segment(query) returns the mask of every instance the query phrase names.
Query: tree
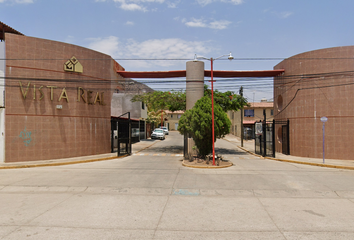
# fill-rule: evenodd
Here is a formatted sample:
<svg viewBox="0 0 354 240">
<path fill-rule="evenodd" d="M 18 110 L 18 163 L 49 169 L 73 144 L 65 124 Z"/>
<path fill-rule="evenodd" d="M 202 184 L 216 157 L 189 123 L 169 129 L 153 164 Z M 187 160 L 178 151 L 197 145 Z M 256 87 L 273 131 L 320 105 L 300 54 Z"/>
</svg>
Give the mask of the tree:
<svg viewBox="0 0 354 240">
<path fill-rule="evenodd" d="M 232 110 L 236 111 L 247 105 L 247 100 L 243 97 L 240 95 L 236 94 L 232 91 L 222 92 L 217 91 L 219 90 L 214 90 L 214 102 L 222 107 L 223 111 L 226 112 L 230 110 Z M 204 85 L 204 96 L 209 96 L 211 99 L 211 90 L 207 88 L 209 87 L 206 85 Z"/>
<path fill-rule="evenodd" d="M 133 102 L 139 101 L 145 103 L 147 107 L 148 111 L 148 117 L 147 121 L 150 122 L 159 122 L 154 120 L 161 118 L 164 111 L 165 110 L 175 111 L 180 110 L 185 110 L 186 106 L 186 96 L 184 92 L 174 91 L 169 92 L 157 91 L 150 92 L 140 95 L 136 95 L 130 100 Z M 162 125 L 162 119 L 161 123 Z"/>
<path fill-rule="evenodd" d="M 132 99 L 133 102 L 139 101 L 143 102 L 147 104 L 148 110 L 156 112 L 160 110 L 168 110 L 173 111 L 182 110 L 186 110 L 186 96 L 185 92 L 177 91 L 171 91 L 167 92 L 159 91 L 150 92 L 140 95 L 135 95 Z M 237 111 L 247 104 L 247 100 L 241 96 L 231 91 L 228 91 L 223 93 L 216 90 L 214 92 L 214 100 L 216 104 L 220 105 L 224 112 L 231 110 Z M 204 85 L 204 96 L 211 98 L 211 91 L 207 85 Z"/>
<path fill-rule="evenodd" d="M 211 153 L 212 149 L 212 131 L 211 100 L 208 96 L 204 96 L 196 102 L 195 106 L 192 109 L 188 110 L 181 116 L 178 127 L 178 131 L 182 134 L 189 134 L 193 138 L 198 149 L 199 153 L 203 158 L 207 155 Z M 214 104 L 214 142 L 217 138 L 221 138 L 229 133 L 231 123 L 227 115 L 224 111 L 218 104 Z"/>
<path fill-rule="evenodd" d="M 149 92 L 141 95 L 135 95 L 132 99 L 131 101 L 134 102 L 138 101 L 143 102 L 147 105 L 149 111 L 155 111 L 155 112 L 163 110 L 177 111 L 178 110 L 185 110 L 186 108 L 186 95 L 184 92 L 176 91 L 172 91 L 174 90 L 166 92 L 160 91 Z"/>
</svg>

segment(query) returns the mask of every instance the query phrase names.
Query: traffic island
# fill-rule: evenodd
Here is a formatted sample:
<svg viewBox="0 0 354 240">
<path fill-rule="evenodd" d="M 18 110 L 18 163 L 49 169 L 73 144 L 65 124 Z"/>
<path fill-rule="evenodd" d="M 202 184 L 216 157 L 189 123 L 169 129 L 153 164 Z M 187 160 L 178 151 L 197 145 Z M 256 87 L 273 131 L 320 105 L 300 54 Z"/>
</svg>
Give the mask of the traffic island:
<svg viewBox="0 0 354 240">
<path fill-rule="evenodd" d="M 203 159 L 195 158 L 192 159 L 194 160 L 185 159 L 182 161 L 182 165 L 186 167 L 197 168 L 203 168 L 210 169 L 223 168 L 230 167 L 234 164 L 233 163 L 227 160 L 219 160 L 215 159 L 215 165 L 213 165 L 212 161 L 207 161 Z"/>
</svg>

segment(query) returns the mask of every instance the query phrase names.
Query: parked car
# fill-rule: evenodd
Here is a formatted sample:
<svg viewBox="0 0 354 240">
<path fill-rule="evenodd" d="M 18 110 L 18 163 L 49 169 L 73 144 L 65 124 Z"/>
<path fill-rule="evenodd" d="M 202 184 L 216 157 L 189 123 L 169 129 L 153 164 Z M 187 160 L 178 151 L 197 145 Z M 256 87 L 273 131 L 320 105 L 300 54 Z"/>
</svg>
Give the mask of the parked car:
<svg viewBox="0 0 354 240">
<path fill-rule="evenodd" d="M 164 129 L 163 130 L 166 135 L 169 135 L 169 131 L 168 131 L 167 127 L 160 127 L 160 129 Z"/>
<path fill-rule="evenodd" d="M 152 132 L 151 137 L 151 139 L 159 139 L 164 140 L 165 138 L 165 134 L 163 130 L 164 129 L 156 129 Z"/>
</svg>

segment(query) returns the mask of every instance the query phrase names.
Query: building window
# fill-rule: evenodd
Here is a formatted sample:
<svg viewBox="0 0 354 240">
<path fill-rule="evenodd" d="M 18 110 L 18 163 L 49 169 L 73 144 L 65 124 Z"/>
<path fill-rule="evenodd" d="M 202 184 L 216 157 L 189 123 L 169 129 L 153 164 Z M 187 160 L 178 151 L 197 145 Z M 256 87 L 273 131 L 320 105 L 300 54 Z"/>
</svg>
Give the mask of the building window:
<svg viewBox="0 0 354 240">
<path fill-rule="evenodd" d="M 231 115 L 231 119 L 234 119 L 234 112 L 232 112 Z"/>
<path fill-rule="evenodd" d="M 173 118 L 173 115 L 171 115 L 171 118 Z"/>
<path fill-rule="evenodd" d="M 247 117 L 254 117 L 254 109 L 245 109 L 244 112 L 244 116 Z"/>
<path fill-rule="evenodd" d="M 177 118 L 180 119 L 181 115 L 177 115 Z"/>
<path fill-rule="evenodd" d="M 270 110 L 270 115 L 273 116 L 274 114 L 273 109 Z"/>
<path fill-rule="evenodd" d="M 142 109 L 144 110 L 145 109 L 145 105 L 143 101 L 142 103 Z"/>
</svg>

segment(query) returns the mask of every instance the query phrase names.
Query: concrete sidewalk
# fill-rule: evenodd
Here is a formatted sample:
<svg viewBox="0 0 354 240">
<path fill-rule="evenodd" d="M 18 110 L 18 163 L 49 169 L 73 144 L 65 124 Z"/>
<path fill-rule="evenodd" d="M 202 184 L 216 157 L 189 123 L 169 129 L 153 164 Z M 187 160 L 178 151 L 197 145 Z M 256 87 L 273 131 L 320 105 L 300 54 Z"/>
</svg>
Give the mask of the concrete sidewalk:
<svg viewBox="0 0 354 240">
<path fill-rule="evenodd" d="M 275 158 L 269 157 L 265 157 L 266 159 L 270 159 L 278 161 L 288 162 L 315 166 L 335 168 L 354 170 L 354 160 L 344 160 L 330 159 L 326 159 L 324 164 L 322 158 L 314 158 L 300 157 L 289 155 L 285 155 L 281 153 L 276 152 Z M 238 148 L 248 152 L 254 155 L 262 158 L 262 156 L 255 154 L 255 145 L 254 140 L 244 140 L 243 148 L 241 146 L 241 142 L 240 138 L 235 136 L 231 134 L 229 134 L 224 137 L 224 140 L 228 141 L 235 144 Z"/>
<path fill-rule="evenodd" d="M 38 161 L 25 162 L 5 163 L 0 163 L 0 169 L 25 168 L 35 167 L 56 166 L 74 164 L 101 161 L 115 159 L 127 156 L 127 155 L 122 156 L 118 157 L 117 153 L 105 153 L 107 154 L 102 154 L 85 156 L 69 158 L 57 159 Z M 132 144 L 132 154 L 137 153 L 151 146 L 160 141 L 160 140 L 145 139 L 139 142 Z"/>
<path fill-rule="evenodd" d="M 106 153 L 108 154 L 103 154 L 70 158 L 59 159 L 29 162 L 4 163 L 0 163 L 0 169 L 23 168 L 37 167 L 52 166 L 56 166 L 81 163 L 109 160 L 118 158 L 117 153 Z M 319 158 L 309 158 L 286 155 L 280 153 L 276 153 L 276 158 L 266 157 L 264 158 L 280 161 L 293 163 L 310 165 L 315 166 L 335 168 L 343 169 L 354 170 L 354 160 L 347 160 L 325 159 L 325 163 L 323 163 L 323 159 Z M 259 157 L 262 158 L 264 157 L 255 154 L 254 148 L 255 149 L 253 140 L 245 140 L 242 148 L 240 138 L 230 134 L 224 137 L 224 140 L 234 144 L 239 150 L 244 151 Z M 137 153 L 151 146 L 160 141 L 161 140 L 157 140 L 146 139 L 139 142 L 132 144 L 132 154 Z"/>
</svg>

